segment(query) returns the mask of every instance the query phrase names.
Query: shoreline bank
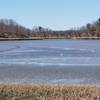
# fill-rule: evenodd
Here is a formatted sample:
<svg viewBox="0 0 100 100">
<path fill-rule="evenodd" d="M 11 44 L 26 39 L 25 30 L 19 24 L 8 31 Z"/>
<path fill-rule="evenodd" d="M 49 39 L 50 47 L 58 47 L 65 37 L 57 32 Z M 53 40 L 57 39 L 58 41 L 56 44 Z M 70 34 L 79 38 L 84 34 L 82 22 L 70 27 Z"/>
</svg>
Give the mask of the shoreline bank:
<svg viewBox="0 0 100 100">
<path fill-rule="evenodd" d="M 75 85 L 59 84 L 0 84 L 0 99 L 3 100 L 100 100 L 100 85 Z"/>
<path fill-rule="evenodd" d="M 77 40 L 99 40 L 100 38 L 100 37 L 74 37 L 70 38 L 62 37 L 33 37 L 31 38 L 0 38 L 0 41 L 17 41 L 17 40 L 21 41 L 26 40 L 39 40 L 52 39 L 64 39 Z"/>
</svg>

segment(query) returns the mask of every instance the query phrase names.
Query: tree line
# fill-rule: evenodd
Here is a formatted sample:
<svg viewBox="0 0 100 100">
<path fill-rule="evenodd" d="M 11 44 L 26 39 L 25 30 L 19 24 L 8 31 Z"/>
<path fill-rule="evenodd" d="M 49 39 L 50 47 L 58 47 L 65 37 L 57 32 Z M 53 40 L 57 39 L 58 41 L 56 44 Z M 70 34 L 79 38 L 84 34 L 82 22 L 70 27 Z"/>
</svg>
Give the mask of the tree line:
<svg viewBox="0 0 100 100">
<path fill-rule="evenodd" d="M 21 25 L 20 25 L 13 20 L 11 19 L 0 19 L 0 38 L 24 38 L 37 37 L 41 37 L 45 38 L 52 37 L 50 38 L 55 37 L 62 37 L 67 38 L 82 37 L 100 37 L 100 17 L 98 20 L 92 23 L 89 23 L 86 25 L 77 29 L 72 29 L 64 31 L 56 31 L 46 28 L 44 28 L 40 26 L 36 27 L 32 29 L 27 28 Z"/>
</svg>

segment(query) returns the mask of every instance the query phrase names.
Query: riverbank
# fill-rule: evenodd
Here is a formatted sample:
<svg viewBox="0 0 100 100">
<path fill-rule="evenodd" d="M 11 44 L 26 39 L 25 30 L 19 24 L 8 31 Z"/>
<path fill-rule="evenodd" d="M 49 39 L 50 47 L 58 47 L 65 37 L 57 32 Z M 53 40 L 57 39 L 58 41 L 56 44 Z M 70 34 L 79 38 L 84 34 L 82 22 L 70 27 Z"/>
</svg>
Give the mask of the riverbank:
<svg viewBox="0 0 100 100">
<path fill-rule="evenodd" d="M 19 40 L 17 41 L 28 40 L 39 40 L 52 39 L 69 39 L 65 37 L 33 37 L 31 38 L 0 38 L 0 41 L 16 41 Z"/>
<path fill-rule="evenodd" d="M 27 40 L 43 40 L 43 38 L 39 37 L 36 37 L 32 38 L 0 38 L 0 41 L 15 41 L 20 40 L 18 41 Z"/>
<path fill-rule="evenodd" d="M 97 85 L 72 85 L 56 84 L 44 84 L 46 85 L 41 84 L 35 85 L 37 84 L 29 84 L 31 85 L 27 84 L 0 84 L 0 100 L 100 100 L 100 87 L 99 85 L 95 86 Z"/>
<path fill-rule="evenodd" d="M 0 38 L 0 41 L 13 41 L 20 40 L 18 41 L 27 40 L 38 40 L 51 39 L 66 39 L 79 40 L 99 40 L 100 38 L 100 37 L 74 37 L 70 38 L 62 37 L 32 37 L 30 38 Z"/>
</svg>

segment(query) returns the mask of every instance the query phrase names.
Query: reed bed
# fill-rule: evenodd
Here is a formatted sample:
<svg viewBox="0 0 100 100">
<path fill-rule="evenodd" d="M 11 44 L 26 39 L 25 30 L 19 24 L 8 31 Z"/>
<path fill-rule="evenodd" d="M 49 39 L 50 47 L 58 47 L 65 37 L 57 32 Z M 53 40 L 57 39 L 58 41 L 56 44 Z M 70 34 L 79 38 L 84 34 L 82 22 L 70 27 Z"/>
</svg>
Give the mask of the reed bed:
<svg viewBox="0 0 100 100">
<path fill-rule="evenodd" d="M 0 84 L 0 100 L 100 100 L 100 86 L 98 85 L 73 85 L 57 84 L 36 84 L 38 85 L 34 84 Z"/>
</svg>

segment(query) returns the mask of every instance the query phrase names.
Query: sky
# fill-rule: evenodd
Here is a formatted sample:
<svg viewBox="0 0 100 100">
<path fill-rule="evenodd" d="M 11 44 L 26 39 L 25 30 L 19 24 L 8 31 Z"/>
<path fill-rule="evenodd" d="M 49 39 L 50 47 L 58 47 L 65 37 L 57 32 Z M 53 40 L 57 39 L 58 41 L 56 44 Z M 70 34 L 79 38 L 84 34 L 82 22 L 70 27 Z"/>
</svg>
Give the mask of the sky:
<svg viewBox="0 0 100 100">
<path fill-rule="evenodd" d="M 64 30 L 72 28 L 77 28 L 82 26 L 90 22 L 96 21 L 100 16 L 100 0 L 0 0 L 0 19 L 12 19 L 19 23 L 20 24 L 25 26 L 29 28 L 32 28 L 37 26 L 41 26 L 47 28 L 49 28 L 55 30 Z"/>
</svg>

